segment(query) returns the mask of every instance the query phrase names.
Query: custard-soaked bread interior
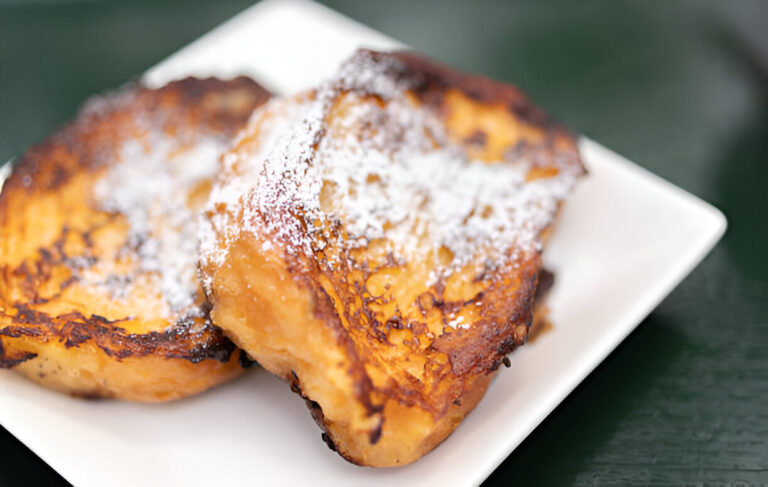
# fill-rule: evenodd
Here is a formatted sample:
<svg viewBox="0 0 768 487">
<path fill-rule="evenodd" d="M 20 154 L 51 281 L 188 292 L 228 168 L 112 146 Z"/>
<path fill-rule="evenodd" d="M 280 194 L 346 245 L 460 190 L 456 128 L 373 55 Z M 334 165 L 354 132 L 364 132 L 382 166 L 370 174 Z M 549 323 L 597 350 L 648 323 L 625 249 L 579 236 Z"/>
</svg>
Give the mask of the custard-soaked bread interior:
<svg viewBox="0 0 768 487">
<path fill-rule="evenodd" d="M 155 90 L 133 85 L 118 93 L 89 100 L 76 119 L 20 158 L 0 195 L 0 367 L 9 367 L 44 385 L 78 396 L 111 397 L 145 401 L 162 401 L 194 394 L 240 373 L 235 346 L 209 321 L 208 306 L 197 279 L 197 222 L 218 166 L 218 159 L 256 106 L 267 100 L 269 94 L 249 78 L 239 78 L 229 81 L 189 78 Z"/>
<path fill-rule="evenodd" d="M 211 195 L 201 233 L 201 271 L 215 323 L 264 367 L 285 380 L 305 398 L 329 445 L 352 463 L 374 466 L 400 466 L 418 459 L 442 441 L 477 404 L 506 354 L 525 341 L 532 315 L 532 303 L 540 269 L 543 238 L 576 180 L 584 173 L 574 138 L 528 101 L 517 89 L 479 77 L 462 75 L 414 55 L 359 51 L 333 78 L 312 91 L 271 101 L 257 110 L 232 150 L 221 159 L 223 167 Z"/>
</svg>

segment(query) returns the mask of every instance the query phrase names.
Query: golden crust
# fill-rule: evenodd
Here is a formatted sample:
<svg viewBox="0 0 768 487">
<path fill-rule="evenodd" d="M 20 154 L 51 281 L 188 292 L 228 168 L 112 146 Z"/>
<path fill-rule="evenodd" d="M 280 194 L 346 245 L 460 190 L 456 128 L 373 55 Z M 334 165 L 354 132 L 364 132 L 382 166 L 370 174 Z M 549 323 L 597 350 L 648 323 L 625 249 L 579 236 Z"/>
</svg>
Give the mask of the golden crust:
<svg viewBox="0 0 768 487">
<path fill-rule="evenodd" d="M 328 444 L 350 462 L 371 466 L 397 466 L 415 461 L 439 444 L 478 403 L 506 354 L 525 341 L 532 318 L 532 305 L 541 267 L 540 252 L 520 250 L 508 243 L 498 261 L 488 262 L 493 253 L 474 254 L 458 269 L 430 280 L 435 271 L 445 271 L 454 256 L 451 251 L 421 252 L 431 243 L 417 240 L 405 259 L 391 255 L 385 239 L 371 240 L 365 246 L 344 246 L 351 233 L 349 221 L 309 219 L 306 206 L 290 204 L 264 210 L 248 202 L 267 188 L 259 186 L 233 206 L 213 201 L 206 214 L 215 232 L 214 258 L 202 257 L 201 269 L 211 303 L 214 322 L 265 368 L 285 380 L 304 397 Z M 412 54 L 362 53 L 366 63 L 383 63 L 393 68 L 382 75 L 408 85 L 405 95 L 413 110 L 425 109 L 438 119 L 451 141 L 476 159 L 493 165 L 512 158 L 530 161 L 526 180 L 546 179 L 568 170 L 577 177 L 584 172 L 574 138 L 528 102 L 517 89 L 482 78 L 457 73 Z M 337 90 L 323 113 L 323 126 L 308 158 L 316 157 L 325 140 L 349 144 L 347 119 L 360 108 L 383 109 L 392 101 L 358 85 Z M 313 92 L 260 110 L 225 160 L 229 161 L 220 184 L 226 191 L 229 177 L 249 178 L 247 165 L 259 152 L 276 120 L 290 107 L 323 95 Z M 316 233 L 318 226 L 331 228 L 305 252 L 295 246 L 295 238 L 282 227 L 269 227 L 272 221 L 293 223 L 300 233 Z M 351 127 L 354 134 L 375 134 L 383 128 L 364 124 Z M 340 194 L 333 193 L 325 203 L 333 209 Z M 544 239 L 545 224 L 537 238 Z M 259 179 L 250 174 L 252 185 Z"/>
<path fill-rule="evenodd" d="M 0 196 L 0 367 L 11 368 L 48 387 L 79 396 L 120 398 L 143 401 L 161 401 L 192 395 L 240 373 L 235 346 L 210 321 L 203 292 L 195 289 L 183 309 L 173 309 L 158 283 L 158 271 L 144 267 L 132 220 L 118 209 L 104 207 L 97 199 L 95 187 L 117 166 L 135 163 L 122 152 L 130 144 L 143 144 L 143 155 L 157 158 L 151 175 L 136 171 L 136 182 L 117 180 L 108 193 L 125 184 L 144 184 L 161 171 L 175 152 L 191 151 L 207 143 L 226 145 L 245 122 L 253 109 L 268 98 L 267 92 L 250 79 L 240 78 L 229 81 L 188 78 L 155 90 L 137 86 L 89 101 L 75 120 L 23 155 L 16 164 Z M 178 178 L 169 180 L 166 191 L 181 191 L 191 212 L 200 207 L 211 184 L 203 176 L 193 188 L 181 187 Z M 171 232 L 177 231 L 162 208 L 151 208 L 159 216 L 151 224 Z M 182 262 L 194 276 L 195 256 L 188 262 Z"/>
</svg>

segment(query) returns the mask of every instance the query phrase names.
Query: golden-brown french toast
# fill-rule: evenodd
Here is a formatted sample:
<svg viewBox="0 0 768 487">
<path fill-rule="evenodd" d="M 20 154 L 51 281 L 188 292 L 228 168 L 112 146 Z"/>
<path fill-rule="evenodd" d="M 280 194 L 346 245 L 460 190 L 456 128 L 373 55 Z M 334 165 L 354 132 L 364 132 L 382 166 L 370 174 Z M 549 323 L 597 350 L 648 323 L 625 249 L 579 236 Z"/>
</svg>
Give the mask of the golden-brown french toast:
<svg viewBox="0 0 768 487">
<path fill-rule="evenodd" d="M 360 50 L 331 80 L 304 94 L 273 100 L 257 110 L 231 150 L 221 158 L 222 167 L 205 213 L 208 223 L 201 226 L 201 275 L 212 306 L 212 319 L 248 354 L 305 398 L 329 445 L 354 464 L 393 467 L 415 461 L 439 444 L 477 404 L 506 354 L 525 341 L 532 315 L 532 304 L 541 268 L 540 252 L 545 234 L 574 183 L 584 173 L 575 139 L 527 100 L 516 88 L 479 77 L 463 75 L 409 53 L 389 54 Z"/>
<path fill-rule="evenodd" d="M 197 277 L 197 221 L 218 165 L 217 161 L 256 106 L 267 100 L 269 94 L 249 78 L 229 80 L 188 78 L 155 90 L 137 86 L 89 100 L 76 119 L 20 158 L 0 194 L 0 367 L 9 367 L 46 386 L 78 396 L 119 398 L 141 401 L 163 401 L 194 394 L 239 374 L 237 349 L 209 319 L 207 303 Z"/>
</svg>

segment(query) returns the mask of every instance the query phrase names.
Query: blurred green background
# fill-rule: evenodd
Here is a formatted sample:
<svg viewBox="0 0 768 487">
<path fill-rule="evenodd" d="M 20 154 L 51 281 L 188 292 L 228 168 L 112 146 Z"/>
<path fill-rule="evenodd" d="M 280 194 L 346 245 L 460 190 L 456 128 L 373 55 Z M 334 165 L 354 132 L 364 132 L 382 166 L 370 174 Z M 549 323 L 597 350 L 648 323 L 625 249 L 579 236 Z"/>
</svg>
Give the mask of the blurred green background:
<svg viewBox="0 0 768 487">
<path fill-rule="evenodd" d="M 560 120 L 720 208 L 729 219 L 729 229 L 720 245 L 638 328 L 609 358 L 554 411 L 486 482 L 495 485 L 768 485 L 768 159 L 768 1 L 709 1 L 425 1 L 417 0 L 378 2 L 329 0 L 324 3 L 453 66 L 515 83 Z M 247 0 L 202 1 L 160 0 L 135 2 L 50 0 L 0 2 L 0 160 L 8 160 L 73 116 L 87 96 L 122 84 L 252 3 Z M 0 485 L 57 485 L 65 481 L 4 430 L 0 432 Z"/>
</svg>

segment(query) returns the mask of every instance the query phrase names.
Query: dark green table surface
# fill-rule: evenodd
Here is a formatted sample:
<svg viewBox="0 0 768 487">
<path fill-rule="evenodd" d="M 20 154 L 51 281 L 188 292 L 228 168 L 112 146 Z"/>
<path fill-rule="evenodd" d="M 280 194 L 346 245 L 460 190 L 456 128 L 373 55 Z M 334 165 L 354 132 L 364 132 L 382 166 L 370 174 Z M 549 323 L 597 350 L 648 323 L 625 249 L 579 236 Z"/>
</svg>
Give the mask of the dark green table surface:
<svg viewBox="0 0 768 487">
<path fill-rule="evenodd" d="M 611 1 L 427 2 L 410 0 L 368 2 L 332 0 L 329 5 L 454 66 L 516 83 L 564 122 L 723 210 L 729 221 L 729 230 L 712 253 L 510 456 L 486 482 L 493 485 L 768 485 L 768 122 L 768 1 Z M 49 0 L 0 2 L 0 161 L 13 157 L 73 115 L 86 96 L 121 84 L 250 4 L 249 0 L 203 1 L 79 2 Z M 0 433 L 0 484 L 58 485 L 66 482 L 3 429 Z"/>
</svg>

